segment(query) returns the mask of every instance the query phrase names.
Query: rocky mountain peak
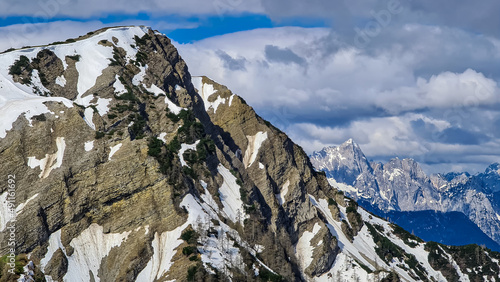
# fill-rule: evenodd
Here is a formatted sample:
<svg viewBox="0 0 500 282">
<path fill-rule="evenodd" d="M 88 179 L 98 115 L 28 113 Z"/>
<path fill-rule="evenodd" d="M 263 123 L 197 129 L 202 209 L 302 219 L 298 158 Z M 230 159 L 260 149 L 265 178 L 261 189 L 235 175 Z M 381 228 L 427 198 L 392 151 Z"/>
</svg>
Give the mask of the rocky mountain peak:
<svg viewBox="0 0 500 282">
<path fill-rule="evenodd" d="M 318 152 L 314 152 L 311 156 L 311 161 L 316 168 L 327 172 L 327 176 L 341 179 L 342 181 L 350 185 L 354 183 L 359 175 L 365 172 L 371 171 L 372 169 L 366 157 L 360 148 L 358 144 L 353 141 L 353 139 L 350 139 L 338 146 L 327 147 Z"/>
<path fill-rule="evenodd" d="M 500 175 L 500 163 L 493 163 L 485 170 L 485 174 L 487 174 Z"/>
<path fill-rule="evenodd" d="M 419 163 L 412 159 L 393 158 L 385 164 L 379 163 L 370 164 L 373 170 L 361 170 L 359 159 L 355 158 L 352 150 L 353 146 L 348 142 L 341 146 L 325 151 L 320 155 L 313 155 L 311 159 L 316 168 L 325 171 L 330 182 L 350 196 L 361 202 L 365 207 L 384 212 L 395 211 L 407 211 L 438 210 L 443 212 L 452 211 L 461 211 L 485 233 L 497 242 L 500 242 L 500 216 L 500 209 L 496 203 L 500 189 L 499 163 L 491 164 L 483 173 L 471 176 L 467 173 L 453 173 L 428 175 L 424 172 Z M 341 151 L 340 147 L 349 148 Z"/>
</svg>

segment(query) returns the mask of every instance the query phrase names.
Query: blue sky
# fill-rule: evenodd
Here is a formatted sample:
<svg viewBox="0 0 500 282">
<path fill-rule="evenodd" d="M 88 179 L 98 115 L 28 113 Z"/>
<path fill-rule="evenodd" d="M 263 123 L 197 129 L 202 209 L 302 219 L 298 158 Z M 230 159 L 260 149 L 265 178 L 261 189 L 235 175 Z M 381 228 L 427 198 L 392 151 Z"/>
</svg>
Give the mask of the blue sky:
<svg viewBox="0 0 500 282">
<path fill-rule="evenodd" d="M 432 1 L 391 0 L 378 2 L 330 0 L 299 1 L 223 0 L 206 1 L 192 0 L 181 2 L 150 0 L 141 2 L 126 0 L 109 1 L 87 0 L 47 0 L 36 2 L 22 0 L 14 3 L 0 2 L 0 49 L 50 43 L 81 35 L 104 26 L 121 25 L 147 25 L 164 33 L 172 39 L 194 75 L 206 75 L 225 85 L 244 98 L 263 116 L 285 131 L 309 153 L 325 146 L 337 145 L 352 137 L 372 160 L 386 161 L 393 157 L 411 157 L 422 163 L 427 172 L 462 171 L 483 171 L 489 163 L 500 162 L 500 19 L 496 14 L 500 9 L 500 1 L 487 0 L 477 3 L 450 0 Z"/>
</svg>

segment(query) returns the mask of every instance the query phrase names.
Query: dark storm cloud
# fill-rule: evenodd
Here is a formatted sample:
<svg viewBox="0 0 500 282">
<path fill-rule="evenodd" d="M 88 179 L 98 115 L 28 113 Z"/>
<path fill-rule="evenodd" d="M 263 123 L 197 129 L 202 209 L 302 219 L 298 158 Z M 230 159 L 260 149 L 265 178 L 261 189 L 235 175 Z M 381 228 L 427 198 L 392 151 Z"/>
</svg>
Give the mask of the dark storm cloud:
<svg viewBox="0 0 500 282">
<path fill-rule="evenodd" d="M 288 64 L 294 63 L 298 65 L 305 65 L 306 63 L 305 59 L 299 56 L 290 49 L 288 48 L 282 48 L 272 45 L 266 45 L 265 48 L 265 53 L 266 59 L 270 62 L 274 62 Z"/>
<path fill-rule="evenodd" d="M 221 50 L 217 50 L 216 53 L 218 56 L 223 62 L 224 63 L 224 67 L 230 70 L 236 71 L 237 70 L 243 71 L 246 70 L 245 64 L 246 62 L 247 61 L 243 58 L 236 58 L 236 59 L 232 57 L 225 52 Z"/>
</svg>

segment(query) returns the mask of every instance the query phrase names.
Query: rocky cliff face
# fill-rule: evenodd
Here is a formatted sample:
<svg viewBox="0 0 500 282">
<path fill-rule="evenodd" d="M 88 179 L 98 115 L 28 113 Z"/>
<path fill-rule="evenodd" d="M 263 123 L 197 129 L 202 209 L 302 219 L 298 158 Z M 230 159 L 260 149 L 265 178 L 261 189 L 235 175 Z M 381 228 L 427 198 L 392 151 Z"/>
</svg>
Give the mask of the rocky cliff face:
<svg viewBox="0 0 500 282">
<path fill-rule="evenodd" d="M 452 173 L 445 175 L 435 175 L 427 176 L 420 167 L 418 163 L 411 159 L 392 159 L 387 164 L 375 163 L 367 163 L 366 158 L 357 144 L 350 140 L 340 146 L 328 148 L 313 154 L 310 159 L 316 168 L 324 171 L 332 184 L 344 191 L 350 196 L 365 204 L 383 212 L 396 211 L 416 211 L 431 210 L 445 212 L 456 211 L 464 213 L 469 219 L 480 227 L 482 231 L 496 241 L 500 243 L 500 210 L 498 206 L 498 189 L 500 182 L 499 164 L 493 164 L 483 173 L 472 176 L 466 173 Z"/>
<path fill-rule="evenodd" d="M 2 263 L 0 280 L 43 281 L 257 281 L 340 281 L 393 279 L 416 280 L 443 280 L 466 275 L 470 277 L 496 277 L 500 271 L 498 263 L 499 255 L 477 246 L 465 249 L 425 243 L 401 229 L 368 213 L 329 184 L 325 176 L 315 171 L 307 155 L 282 132 L 258 116 L 244 100 L 226 88 L 205 77 L 191 77 L 185 64 L 168 38 L 150 29 L 142 27 L 122 27 L 99 30 L 61 44 L 16 50 L 0 55 L 0 170 L 4 179 L 15 174 L 15 202 L 9 207 L 10 191 L 4 185 L 1 190 L 0 229 L 1 255 L 9 256 L 11 215 L 15 213 L 15 241 L 16 267 L 12 274 L 8 264 Z M 478 252 L 478 260 L 462 261 L 460 253 Z M 480 268 L 486 261 L 491 267 Z"/>
</svg>

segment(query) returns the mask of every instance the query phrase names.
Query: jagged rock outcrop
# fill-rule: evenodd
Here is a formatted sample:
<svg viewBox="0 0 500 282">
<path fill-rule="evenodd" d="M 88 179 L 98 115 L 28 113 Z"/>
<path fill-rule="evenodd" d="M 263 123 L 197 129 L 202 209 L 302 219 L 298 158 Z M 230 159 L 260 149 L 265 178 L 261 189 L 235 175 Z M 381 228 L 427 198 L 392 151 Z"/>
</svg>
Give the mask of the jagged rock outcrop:
<svg viewBox="0 0 500 282">
<path fill-rule="evenodd" d="M 326 176 L 315 171 L 307 155 L 282 132 L 264 120 L 240 97 L 206 77 L 191 77 L 186 65 L 167 37 L 146 27 L 119 27 L 100 30 L 63 43 L 11 51 L 0 55 L 0 114 L 3 119 L 0 129 L 0 169 L 4 174 L 15 175 L 16 201 L 12 206 L 16 215 L 16 255 L 29 254 L 29 261 L 17 259 L 19 265 L 31 265 L 51 281 L 225 281 L 231 279 L 235 281 L 318 281 L 332 279 L 337 281 L 370 280 L 394 276 L 411 281 L 419 279 L 415 271 L 430 279 L 442 280 L 448 277 L 430 266 L 425 242 L 401 241 L 390 224 L 369 214 L 329 184 Z M 10 210 L 3 205 L 0 211 L 0 250 L 2 255 L 10 253 L 7 242 Z M 0 201 L 8 202 L 9 191 L 2 187 Z M 439 257 L 451 262 L 447 254 L 460 251 L 449 249 Z M 375 225 L 384 232 L 374 233 L 368 228 Z M 388 246 L 398 250 L 390 253 L 392 260 L 387 259 Z M 26 269 L 13 276 L 28 275 Z M 422 266 L 417 267 L 410 258 L 417 260 Z"/>
</svg>

